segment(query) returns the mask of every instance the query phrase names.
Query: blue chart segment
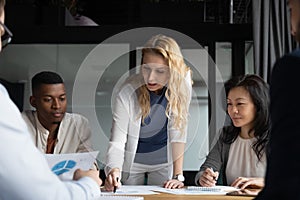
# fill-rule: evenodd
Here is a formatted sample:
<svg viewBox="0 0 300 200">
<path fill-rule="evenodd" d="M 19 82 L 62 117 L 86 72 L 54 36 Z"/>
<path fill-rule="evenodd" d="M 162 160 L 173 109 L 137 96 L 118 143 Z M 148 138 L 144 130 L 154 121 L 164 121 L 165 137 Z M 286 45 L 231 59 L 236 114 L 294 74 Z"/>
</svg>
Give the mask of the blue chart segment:
<svg viewBox="0 0 300 200">
<path fill-rule="evenodd" d="M 65 160 L 63 161 L 62 161 L 53 166 L 51 170 L 57 175 L 60 175 L 71 170 L 71 169 L 75 167 L 76 163 L 74 160 Z"/>
</svg>

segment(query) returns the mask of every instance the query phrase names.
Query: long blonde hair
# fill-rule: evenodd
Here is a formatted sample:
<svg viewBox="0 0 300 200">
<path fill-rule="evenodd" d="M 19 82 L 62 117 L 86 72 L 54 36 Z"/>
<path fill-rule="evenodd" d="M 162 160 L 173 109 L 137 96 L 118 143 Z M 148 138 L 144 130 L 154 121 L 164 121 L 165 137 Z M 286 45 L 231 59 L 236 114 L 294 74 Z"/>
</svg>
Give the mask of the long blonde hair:
<svg viewBox="0 0 300 200">
<path fill-rule="evenodd" d="M 190 90 L 188 85 L 193 83 L 187 83 L 185 79 L 187 73 L 191 73 L 190 68 L 185 64 L 180 48 L 175 40 L 172 38 L 160 34 L 152 37 L 146 44 L 142 50 L 142 64 L 143 62 L 143 58 L 146 53 L 154 53 L 162 56 L 167 61 L 170 73 L 170 76 L 165 94 L 168 102 L 165 114 L 170 120 L 170 114 L 174 119 L 174 127 L 184 133 L 187 126 L 188 116 L 188 112 L 189 106 L 187 102 L 190 100 Z M 149 91 L 144 83 L 138 90 L 138 99 L 141 109 L 142 123 L 144 120 L 150 113 L 150 98 Z"/>
</svg>

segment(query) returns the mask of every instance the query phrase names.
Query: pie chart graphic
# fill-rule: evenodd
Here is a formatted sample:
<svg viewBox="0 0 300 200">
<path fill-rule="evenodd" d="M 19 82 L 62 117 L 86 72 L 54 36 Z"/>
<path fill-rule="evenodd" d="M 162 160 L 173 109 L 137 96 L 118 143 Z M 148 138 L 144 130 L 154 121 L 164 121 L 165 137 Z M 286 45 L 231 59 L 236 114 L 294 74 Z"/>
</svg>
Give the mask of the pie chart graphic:
<svg viewBox="0 0 300 200">
<path fill-rule="evenodd" d="M 60 175 L 69 171 L 76 166 L 76 162 L 73 160 L 65 160 L 63 161 L 62 161 L 54 165 L 51 170 L 57 175 L 59 176 Z"/>
</svg>

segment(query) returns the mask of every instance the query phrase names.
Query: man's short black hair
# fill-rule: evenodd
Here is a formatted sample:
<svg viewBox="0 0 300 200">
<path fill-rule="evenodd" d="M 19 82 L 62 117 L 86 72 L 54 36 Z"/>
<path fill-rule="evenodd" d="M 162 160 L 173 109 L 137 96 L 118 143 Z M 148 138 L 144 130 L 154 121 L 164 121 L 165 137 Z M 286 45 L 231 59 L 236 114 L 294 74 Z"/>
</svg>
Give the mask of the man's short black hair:
<svg viewBox="0 0 300 200">
<path fill-rule="evenodd" d="M 48 71 L 42 71 L 33 76 L 32 80 L 31 78 L 32 92 L 35 92 L 33 91 L 41 86 L 39 85 L 46 84 L 57 84 L 64 83 L 64 82 L 61 76 L 58 74 L 54 72 Z"/>
</svg>

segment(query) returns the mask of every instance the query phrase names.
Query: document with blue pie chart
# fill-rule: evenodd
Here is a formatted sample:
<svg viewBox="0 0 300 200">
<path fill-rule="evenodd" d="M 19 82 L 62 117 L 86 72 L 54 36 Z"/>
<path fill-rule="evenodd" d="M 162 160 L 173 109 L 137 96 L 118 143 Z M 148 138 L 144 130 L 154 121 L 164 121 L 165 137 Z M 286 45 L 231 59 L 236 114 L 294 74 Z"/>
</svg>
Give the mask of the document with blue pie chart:
<svg viewBox="0 0 300 200">
<path fill-rule="evenodd" d="M 93 151 L 91 152 L 78 153 L 60 154 L 45 154 L 46 159 L 48 162 L 48 164 L 53 173 L 55 173 L 62 180 L 72 180 L 75 170 L 79 168 L 83 170 L 87 170 L 91 169 L 93 165 L 96 160 L 99 151 Z"/>
</svg>

